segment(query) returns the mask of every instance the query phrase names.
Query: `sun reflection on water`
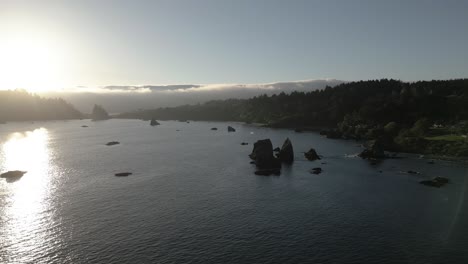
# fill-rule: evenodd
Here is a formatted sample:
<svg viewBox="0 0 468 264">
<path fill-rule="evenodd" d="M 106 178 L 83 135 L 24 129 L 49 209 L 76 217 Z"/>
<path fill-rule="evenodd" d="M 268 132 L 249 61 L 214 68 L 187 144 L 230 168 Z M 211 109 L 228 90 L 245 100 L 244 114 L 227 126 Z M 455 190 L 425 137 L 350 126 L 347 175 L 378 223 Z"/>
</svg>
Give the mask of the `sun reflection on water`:
<svg viewBox="0 0 468 264">
<path fill-rule="evenodd" d="M 22 133 L 14 133 L 9 135 L 5 142 L 0 141 L 0 171 L 18 170 L 27 171 L 25 175 L 16 181 L 8 183 L 2 179 L 0 187 L 3 193 L 1 193 L 4 203 L 0 212 L 1 220 L 0 234 L 2 238 L 3 249 L 0 249 L 0 262 L 4 261 L 9 262 L 18 262 L 29 261 L 33 252 L 38 247 L 44 247 L 47 239 L 45 236 L 46 232 L 40 232 L 50 225 L 50 219 L 47 212 L 50 210 L 50 175 L 52 171 L 50 163 L 51 154 L 49 147 L 49 134 L 46 129 L 42 128 Z"/>
</svg>

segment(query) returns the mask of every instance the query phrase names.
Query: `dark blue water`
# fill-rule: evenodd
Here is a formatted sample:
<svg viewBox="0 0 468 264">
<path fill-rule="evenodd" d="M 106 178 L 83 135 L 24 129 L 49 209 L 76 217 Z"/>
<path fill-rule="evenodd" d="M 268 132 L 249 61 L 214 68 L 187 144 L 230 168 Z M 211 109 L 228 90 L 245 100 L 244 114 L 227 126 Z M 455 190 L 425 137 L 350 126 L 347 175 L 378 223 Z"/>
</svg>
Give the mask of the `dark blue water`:
<svg viewBox="0 0 468 264">
<path fill-rule="evenodd" d="M 314 133 L 296 133 L 286 130 L 275 130 L 232 123 L 184 122 L 161 122 L 161 126 L 152 127 L 146 122 L 134 120 L 112 120 L 97 122 L 83 120 L 64 122 L 11 123 L 0 126 L 0 171 L 15 170 L 29 171 L 19 180 L 13 183 L 0 178 L 0 262 L 9 263 L 468 263 L 468 238 L 467 167 L 459 163 L 439 161 L 432 165 L 420 158 L 391 159 L 374 166 L 353 155 L 362 150 L 357 142 L 325 139 Z M 259 139 L 271 138 L 275 146 L 280 146 L 287 137 L 291 138 L 297 159 L 291 167 L 283 167 L 281 176 L 256 176 L 247 156 L 252 151 L 252 143 Z M 418 181 L 435 176 L 449 177 L 451 184 L 439 189 L 420 185 Z M 324 159 L 312 162 L 305 160 L 302 154 L 313 146 Z M 320 166 L 324 170 L 320 175 L 309 174 L 309 169 Z M 130 177 L 114 177 L 115 172 L 133 171 Z M 235 126 L 237 133 L 227 133 L 227 125 Z M 103 144 L 116 140 L 122 144 L 108 147 Z M 400 173 L 408 170 L 421 171 L 420 175 Z M 211 131 L 210 127 L 218 127 L 219 131 Z M 244 141 L 251 144 L 241 146 Z"/>
</svg>

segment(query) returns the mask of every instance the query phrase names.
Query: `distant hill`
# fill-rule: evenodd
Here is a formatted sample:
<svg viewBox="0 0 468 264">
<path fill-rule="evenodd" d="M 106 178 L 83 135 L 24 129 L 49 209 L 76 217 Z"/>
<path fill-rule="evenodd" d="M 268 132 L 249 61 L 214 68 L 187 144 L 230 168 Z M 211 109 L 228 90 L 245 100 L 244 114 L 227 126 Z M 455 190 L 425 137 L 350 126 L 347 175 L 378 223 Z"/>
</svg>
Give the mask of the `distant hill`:
<svg viewBox="0 0 468 264">
<path fill-rule="evenodd" d="M 43 98 L 33 94 L 31 94 L 23 90 L 8 90 L 4 91 L 0 91 L 0 122 L 15 121 L 44 120 L 54 120 L 75 119 L 82 118 L 83 114 L 77 110 L 70 104 L 60 98 Z"/>
</svg>

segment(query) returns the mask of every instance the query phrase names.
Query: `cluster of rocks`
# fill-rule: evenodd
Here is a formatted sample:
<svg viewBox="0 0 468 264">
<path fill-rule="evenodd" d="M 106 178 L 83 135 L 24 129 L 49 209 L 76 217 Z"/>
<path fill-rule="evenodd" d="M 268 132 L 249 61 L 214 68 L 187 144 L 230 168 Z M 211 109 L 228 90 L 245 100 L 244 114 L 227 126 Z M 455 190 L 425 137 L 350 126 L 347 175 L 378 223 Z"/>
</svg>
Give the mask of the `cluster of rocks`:
<svg viewBox="0 0 468 264">
<path fill-rule="evenodd" d="M 279 175 L 281 171 L 282 162 L 283 163 L 291 164 L 294 160 L 294 154 L 292 144 L 288 137 L 285 141 L 280 149 L 276 149 L 277 154 L 274 154 L 273 146 L 271 140 L 269 139 L 258 140 L 254 145 L 252 152 L 249 156 L 253 161 L 257 168 L 256 175 Z"/>
<path fill-rule="evenodd" d="M 364 159 L 381 159 L 386 158 L 383 145 L 379 140 L 375 140 L 368 142 L 368 146 L 359 154 L 360 157 Z"/>
</svg>

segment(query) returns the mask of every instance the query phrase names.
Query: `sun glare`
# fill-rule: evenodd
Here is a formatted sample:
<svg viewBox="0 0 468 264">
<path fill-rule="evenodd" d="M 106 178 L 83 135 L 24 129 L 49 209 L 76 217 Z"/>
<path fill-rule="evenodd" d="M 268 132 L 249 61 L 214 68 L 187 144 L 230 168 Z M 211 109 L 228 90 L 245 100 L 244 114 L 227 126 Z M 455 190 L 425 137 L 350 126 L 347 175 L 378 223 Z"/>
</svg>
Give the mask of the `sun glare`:
<svg viewBox="0 0 468 264">
<path fill-rule="evenodd" d="M 32 92 L 37 92 L 60 88 L 65 83 L 65 72 L 64 53 L 57 40 L 45 33 L 23 31 L 19 29 L 17 30 L 10 30 L 6 32 L 1 32 L 0 43 L 0 89 L 15 89 L 20 88 Z"/>
</svg>

